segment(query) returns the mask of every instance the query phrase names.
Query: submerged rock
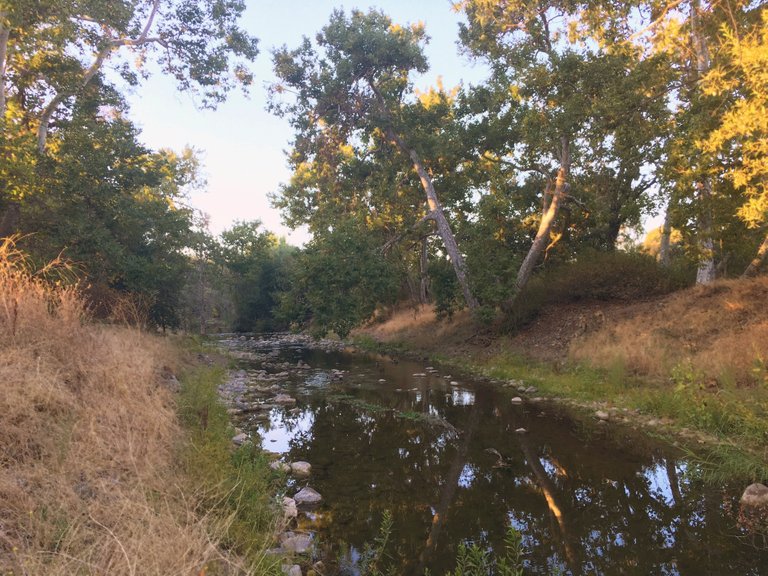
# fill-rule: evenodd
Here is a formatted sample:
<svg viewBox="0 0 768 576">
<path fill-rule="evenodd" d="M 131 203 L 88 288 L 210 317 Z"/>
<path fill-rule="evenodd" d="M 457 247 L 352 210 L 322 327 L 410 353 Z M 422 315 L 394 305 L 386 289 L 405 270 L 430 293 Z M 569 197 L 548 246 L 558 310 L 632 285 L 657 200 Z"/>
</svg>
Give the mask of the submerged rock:
<svg viewBox="0 0 768 576">
<path fill-rule="evenodd" d="M 281 393 L 276 396 L 269 401 L 273 403 L 280 405 L 292 405 L 296 403 L 296 399 L 286 394 Z"/>
<path fill-rule="evenodd" d="M 760 483 L 753 483 L 747 487 L 741 497 L 740 502 L 743 506 L 758 507 L 768 507 L 768 487 Z"/>
</svg>

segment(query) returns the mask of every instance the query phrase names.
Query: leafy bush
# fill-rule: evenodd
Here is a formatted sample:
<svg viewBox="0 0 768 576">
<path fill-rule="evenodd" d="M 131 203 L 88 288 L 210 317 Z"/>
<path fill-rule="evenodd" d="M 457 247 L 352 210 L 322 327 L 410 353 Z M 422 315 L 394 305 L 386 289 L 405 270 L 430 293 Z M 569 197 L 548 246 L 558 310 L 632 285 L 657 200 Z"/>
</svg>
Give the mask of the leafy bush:
<svg viewBox="0 0 768 576">
<path fill-rule="evenodd" d="M 509 328 L 518 328 L 533 320 L 545 305 L 586 300 L 615 301 L 631 301 L 664 294 L 690 286 L 693 282 L 695 272 L 692 265 L 678 261 L 673 267 L 663 268 L 649 255 L 636 252 L 597 252 L 589 251 L 581 254 L 575 261 L 554 267 L 531 280 L 507 312 L 506 319 Z"/>
</svg>

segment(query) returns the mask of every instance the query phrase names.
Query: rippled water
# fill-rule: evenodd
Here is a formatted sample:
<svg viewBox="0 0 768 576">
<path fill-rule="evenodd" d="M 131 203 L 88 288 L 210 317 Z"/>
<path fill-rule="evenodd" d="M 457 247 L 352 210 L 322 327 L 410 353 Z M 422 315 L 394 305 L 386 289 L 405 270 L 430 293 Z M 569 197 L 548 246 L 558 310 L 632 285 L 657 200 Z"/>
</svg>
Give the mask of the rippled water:
<svg viewBox="0 0 768 576">
<path fill-rule="evenodd" d="M 526 574 L 626 574 L 747 575 L 768 574 L 768 557 L 737 527 L 738 489 L 703 489 L 680 454 L 619 426 L 578 423 L 555 404 L 542 402 L 512 405 L 510 390 L 439 371 L 424 376 L 426 364 L 340 352 L 331 353 L 257 340 L 240 344 L 255 354 L 247 369 L 277 372 L 301 360 L 311 367 L 291 372 L 279 381 L 281 388 L 298 399 L 295 407 L 274 407 L 266 420 L 244 423 L 261 436 L 264 449 L 281 454 L 286 461 L 306 460 L 312 464 L 312 477 L 289 484 L 289 493 L 308 484 L 325 497 L 320 509 L 302 518 L 300 527 L 315 534 L 315 555 L 340 574 L 356 574 L 361 551 L 377 536 L 385 510 L 395 519 L 386 554 L 401 575 L 422 575 L 426 568 L 435 576 L 453 568 L 459 543 L 475 543 L 489 550 L 502 550 L 504 534 L 510 524 L 522 533 Z M 345 370 L 341 380 L 331 370 Z"/>
</svg>

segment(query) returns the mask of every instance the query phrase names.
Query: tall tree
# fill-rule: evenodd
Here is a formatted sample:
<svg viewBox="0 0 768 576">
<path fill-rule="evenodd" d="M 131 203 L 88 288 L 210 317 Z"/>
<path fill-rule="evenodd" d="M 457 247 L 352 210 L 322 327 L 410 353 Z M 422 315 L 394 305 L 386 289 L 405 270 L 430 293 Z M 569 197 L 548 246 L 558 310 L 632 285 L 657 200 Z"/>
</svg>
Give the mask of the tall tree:
<svg viewBox="0 0 768 576">
<path fill-rule="evenodd" d="M 622 224 L 639 221 L 652 179 L 643 175 L 643 167 L 659 152 L 652 126 L 663 117 L 664 100 L 650 90 L 659 67 L 652 61 L 641 67 L 630 51 L 609 51 L 604 44 L 593 42 L 578 25 L 585 6 L 570 2 L 546 2 L 469 0 L 455 4 L 466 12 L 467 22 L 461 29 L 461 39 L 471 55 L 487 61 L 493 73 L 488 84 L 474 91 L 487 112 L 475 111 L 477 125 L 488 127 L 478 144 L 478 152 L 493 170 L 505 172 L 513 189 L 526 182 L 540 185 L 538 204 L 540 212 L 530 248 L 518 268 L 515 283 L 515 295 L 526 285 L 542 255 L 568 233 L 569 222 L 563 222 L 555 234 L 558 214 L 565 205 L 591 216 L 593 230 L 600 227 L 601 244 L 612 249 Z"/>
<path fill-rule="evenodd" d="M 705 153 L 716 153 L 732 159 L 726 176 L 738 190 L 742 191 L 744 198 L 738 214 L 748 228 L 759 229 L 768 226 L 768 9 L 763 9 L 759 20 L 750 26 L 742 27 L 735 20 L 722 24 L 720 31 L 720 61 L 704 76 L 702 84 L 705 93 L 718 96 L 728 94 L 729 100 L 717 126 L 700 145 Z M 768 233 L 758 248 L 757 254 L 744 272 L 745 277 L 755 274 L 768 254 Z"/>
<path fill-rule="evenodd" d="M 468 306 L 474 309 L 478 304 L 470 287 L 465 263 L 435 186 L 435 181 L 418 147 L 412 126 L 405 120 L 411 88 L 409 76 L 412 71 L 424 72 L 428 67 L 421 48 L 426 36 L 421 25 L 406 27 L 395 25 L 382 13 L 353 11 L 349 18 L 341 11 L 335 11 L 327 26 L 318 34 L 316 48 L 306 37 L 301 47 L 291 52 L 285 47 L 274 54 L 275 70 L 280 82 L 273 90 L 276 95 L 290 92 L 294 97 L 291 103 L 274 102 L 274 111 L 289 116 L 296 132 L 292 162 L 297 173 L 311 170 L 323 176 L 318 193 L 333 202 L 344 175 L 338 171 L 344 152 L 354 150 L 357 145 L 367 146 L 375 142 L 391 146 L 410 162 L 426 197 L 420 220 L 434 222 Z"/>
</svg>

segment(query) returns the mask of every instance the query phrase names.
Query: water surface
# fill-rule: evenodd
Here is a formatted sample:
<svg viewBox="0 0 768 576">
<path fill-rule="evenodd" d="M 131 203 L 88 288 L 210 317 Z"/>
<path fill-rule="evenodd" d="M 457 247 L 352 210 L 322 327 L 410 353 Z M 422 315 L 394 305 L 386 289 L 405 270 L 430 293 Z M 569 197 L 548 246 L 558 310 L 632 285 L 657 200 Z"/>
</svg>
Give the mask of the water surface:
<svg viewBox="0 0 768 576">
<path fill-rule="evenodd" d="M 513 405 L 514 390 L 440 371 L 429 372 L 423 363 L 339 352 L 323 352 L 269 338 L 238 343 L 253 354 L 244 365 L 254 375 L 259 370 L 284 374 L 271 383 L 297 399 L 297 405 L 271 408 L 267 419 L 244 421 L 260 437 L 265 450 L 279 453 L 286 462 L 305 460 L 313 465 L 311 478 L 290 483 L 289 494 L 308 484 L 324 496 L 322 507 L 301 519 L 301 528 L 314 533 L 317 555 L 338 574 L 356 574 L 361 553 L 377 536 L 385 510 L 395 519 L 386 554 L 401 575 L 421 575 L 427 569 L 435 576 L 453 568 L 459 543 L 474 543 L 490 551 L 503 549 L 503 538 L 510 524 L 522 534 L 526 574 L 747 575 L 768 574 L 768 558 L 737 526 L 739 487 L 719 489 L 704 488 L 682 455 L 620 425 L 574 421 L 557 404 L 540 401 Z"/>
</svg>

